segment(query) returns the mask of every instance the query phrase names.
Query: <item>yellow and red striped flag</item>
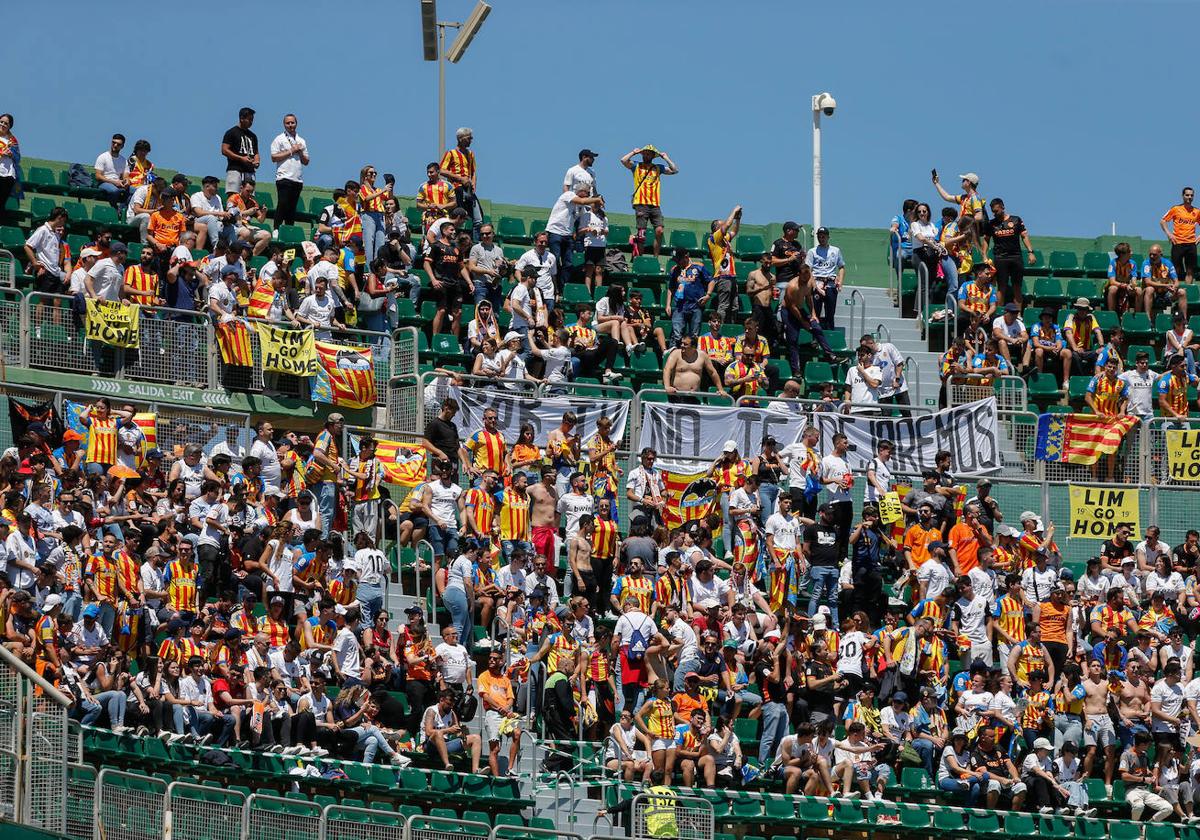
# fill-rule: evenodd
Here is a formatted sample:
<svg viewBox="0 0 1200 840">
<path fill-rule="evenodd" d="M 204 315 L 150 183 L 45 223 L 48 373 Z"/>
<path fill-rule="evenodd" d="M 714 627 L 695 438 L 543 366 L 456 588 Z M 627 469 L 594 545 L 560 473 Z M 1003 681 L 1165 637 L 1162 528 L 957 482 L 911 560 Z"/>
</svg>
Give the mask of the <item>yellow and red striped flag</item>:
<svg viewBox="0 0 1200 840">
<path fill-rule="evenodd" d="M 1067 416 L 1062 459 L 1070 463 L 1088 465 L 1095 464 L 1101 456 L 1115 453 L 1120 446 L 1126 434 L 1139 422 L 1137 417 L 1132 416 L 1112 417 L 1102 417 L 1095 415 L 1071 414 Z"/>
<path fill-rule="evenodd" d="M 426 481 L 426 460 L 424 447 L 420 444 L 383 440 L 377 440 L 376 457 L 384 473 L 384 480 L 390 483 L 411 487 Z"/>
<path fill-rule="evenodd" d="M 333 404 L 353 408 L 362 408 L 373 406 L 376 400 L 376 390 L 372 349 L 368 347 L 347 346 L 316 340 L 315 345 L 318 361 L 327 374 Z"/>
<path fill-rule="evenodd" d="M 144 462 L 146 453 L 157 447 L 156 413 L 142 412 L 134 415 L 133 420 L 143 434 L 144 438 L 142 445 L 142 449 L 138 461 L 139 468 Z"/>
<path fill-rule="evenodd" d="M 270 306 L 274 298 L 274 291 L 270 282 L 261 282 L 256 286 L 247 303 L 247 313 L 248 317 L 263 319 L 267 317 Z"/>
<path fill-rule="evenodd" d="M 223 361 L 226 365 L 235 366 L 251 366 L 253 362 L 249 333 L 245 322 L 239 319 L 235 319 L 217 324 L 217 339 Z"/>
<path fill-rule="evenodd" d="M 717 485 L 705 472 L 693 473 L 678 473 L 663 470 L 663 477 L 666 505 L 663 511 L 663 521 L 668 529 L 674 529 L 693 521 L 702 519 L 715 509 L 717 494 Z"/>
</svg>

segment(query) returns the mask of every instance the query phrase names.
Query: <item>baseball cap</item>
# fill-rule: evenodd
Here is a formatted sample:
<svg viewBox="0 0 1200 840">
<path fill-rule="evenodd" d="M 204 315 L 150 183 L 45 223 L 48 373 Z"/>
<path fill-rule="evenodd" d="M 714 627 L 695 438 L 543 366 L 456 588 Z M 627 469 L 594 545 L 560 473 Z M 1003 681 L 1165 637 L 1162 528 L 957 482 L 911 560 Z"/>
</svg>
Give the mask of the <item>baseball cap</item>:
<svg viewBox="0 0 1200 840">
<path fill-rule="evenodd" d="M 47 613 L 51 610 L 61 605 L 62 601 L 61 597 L 57 594 L 50 594 L 45 599 L 42 606 L 43 613 Z"/>
<path fill-rule="evenodd" d="M 508 331 L 505 335 L 502 342 L 507 343 L 514 340 L 521 340 L 522 338 L 521 334 L 515 331 Z"/>
<path fill-rule="evenodd" d="M 98 257 L 102 255 L 102 252 L 98 248 L 87 246 L 82 249 L 80 256 L 84 258 L 89 257 Z"/>
<path fill-rule="evenodd" d="M 981 478 L 977 483 L 977 487 L 992 487 L 992 480 L 985 478 Z"/>
<path fill-rule="evenodd" d="M 244 240 L 235 240 L 228 244 L 227 248 L 233 250 L 245 250 L 250 248 L 249 243 Z"/>
<path fill-rule="evenodd" d="M 578 157 L 581 159 L 586 156 L 594 157 L 598 157 L 600 155 L 598 153 L 587 148 L 584 148 L 579 151 Z"/>
<path fill-rule="evenodd" d="M 960 180 L 966 180 L 971 182 L 973 186 L 978 186 L 980 181 L 979 176 L 973 172 L 969 172 L 959 176 Z"/>
<path fill-rule="evenodd" d="M 908 702 L 908 695 L 903 691 L 897 691 L 892 695 L 891 700 L 893 702 Z"/>
<path fill-rule="evenodd" d="M 782 227 L 783 231 L 799 231 L 800 227 L 799 224 L 793 221 L 785 221 Z"/>
<path fill-rule="evenodd" d="M 147 460 L 154 459 L 161 459 L 164 457 L 164 453 L 160 449 L 156 448 L 153 448 L 147 451 L 145 456 Z"/>
<path fill-rule="evenodd" d="M 339 412 L 329 413 L 326 422 L 328 424 L 335 424 L 341 422 L 345 422 L 345 418 L 343 414 Z"/>
<path fill-rule="evenodd" d="M 733 452 L 737 451 L 737 443 L 733 440 L 727 440 L 723 446 L 722 452 L 727 453 Z"/>
<path fill-rule="evenodd" d="M 422 615 L 424 610 L 420 607 L 414 605 L 407 608 L 404 611 L 405 614 L 410 616 L 415 615 Z"/>
<path fill-rule="evenodd" d="M 98 618 L 100 610 L 98 604 L 92 603 L 84 607 L 82 614 L 83 617 Z"/>
<path fill-rule="evenodd" d="M 762 638 L 767 639 L 777 640 L 782 638 L 781 632 L 777 629 L 773 629 L 766 632 Z"/>
<path fill-rule="evenodd" d="M 817 229 L 816 234 L 818 236 L 823 234 L 825 235 L 829 235 L 829 228 L 822 226 Z"/>
<path fill-rule="evenodd" d="M 123 243 L 118 241 L 112 243 L 109 247 L 110 253 L 127 253 L 127 246 Z"/>
<path fill-rule="evenodd" d="M 239 267 L 235 265 L 225 265 L 221 271 L 221 276 L 223 277 L 231 275 L 238 275 L 240 271 Z"/>
<path fill-rule="evenodd" d="M 673 261 L 678 262 L 687 258 L 689 254 L 687 248 L 683 247 L 676 247 L 672 253 L 672 257 Z"/>
<path fill-rule="evenodd" d="M 1020 310 L 1017 304 L 1012 302 L 1010 302 L 1005 304 L 1004 309 L 1005 312 L 1018 313 Z"/>
<path fill-rule="evenodd" d="M 1049 740 L 1043 737 L 1035 739 L 1033 746 L 1034 750 L 1042 749 L 1053 750 L 1053 745 Z"/>
</svg>

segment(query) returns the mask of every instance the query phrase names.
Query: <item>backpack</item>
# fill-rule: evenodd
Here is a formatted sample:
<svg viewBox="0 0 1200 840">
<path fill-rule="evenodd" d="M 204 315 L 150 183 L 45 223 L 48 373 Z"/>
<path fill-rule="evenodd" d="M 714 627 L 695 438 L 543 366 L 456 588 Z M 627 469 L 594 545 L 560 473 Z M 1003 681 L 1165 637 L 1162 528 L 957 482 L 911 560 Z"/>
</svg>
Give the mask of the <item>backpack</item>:
<svg viewBox="0 0 1200 840">
<path fill-rule="evenodd" d="M 631 635 L 627 649 L 627 659 L 631 662 L 639 662 L 643 660 L 649 644 L 649 640 L 642 631 L 641 626 L 634 629 Z"/>
<path fill-rule="evenodd" d="M 67 180 L 70 187 L 75 187 L 90 188 L 94 186 L 92 172 L 85 168 L 82 164 L 74 163 L 69 167 Z"/>
</svg>

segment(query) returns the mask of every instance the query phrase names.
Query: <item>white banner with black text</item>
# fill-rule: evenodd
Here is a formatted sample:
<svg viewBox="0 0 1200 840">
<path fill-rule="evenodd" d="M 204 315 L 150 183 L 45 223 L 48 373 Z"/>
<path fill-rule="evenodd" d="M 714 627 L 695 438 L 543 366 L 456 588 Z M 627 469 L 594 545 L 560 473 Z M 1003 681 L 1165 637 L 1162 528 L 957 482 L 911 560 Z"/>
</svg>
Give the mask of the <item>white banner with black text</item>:
<svg viewBox="0 0 1200 840">
<path fill-rule="evenodd" d="M 450 387 L 448 394 L 459 402 L 460 412 L 455 421 L 463 437 L 467 437 L 483 427 L 483 416 L 486 409 L 494 409 L 498 416 L 498 429 L 510 446 L 517 442 L 521 426 L 526 423 L 532 424 L 536 443 L 541 447 L 546 445 L 549 432 L 560 425 L 564 414 L 569 411 L 577 414 L 578 422 L 575 430 L 584 445 L 595 435 L 597 419 L 606 416 L 613 420 L 612 439 L 619 441 L 623 438 L 629 415 L 629 401 L 576 397 L 535 397 L 495 390 Z"/>
</svg>

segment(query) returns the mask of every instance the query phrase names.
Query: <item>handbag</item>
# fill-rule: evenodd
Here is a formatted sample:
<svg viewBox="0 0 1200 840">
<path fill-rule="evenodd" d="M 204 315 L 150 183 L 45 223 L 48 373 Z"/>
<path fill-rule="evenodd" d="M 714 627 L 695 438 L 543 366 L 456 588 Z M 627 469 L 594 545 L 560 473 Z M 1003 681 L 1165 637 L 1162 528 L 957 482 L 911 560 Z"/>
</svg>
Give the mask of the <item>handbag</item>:
<svg viewBox="0 0 1200 840">
<path fill-rule="evenodd" d="M 477 714 L 479 702 L 474 692 L 461 694 L 455 704 L 455 711 L 460 722 L 469 722 L 473 720 Z"/>
</svg>

